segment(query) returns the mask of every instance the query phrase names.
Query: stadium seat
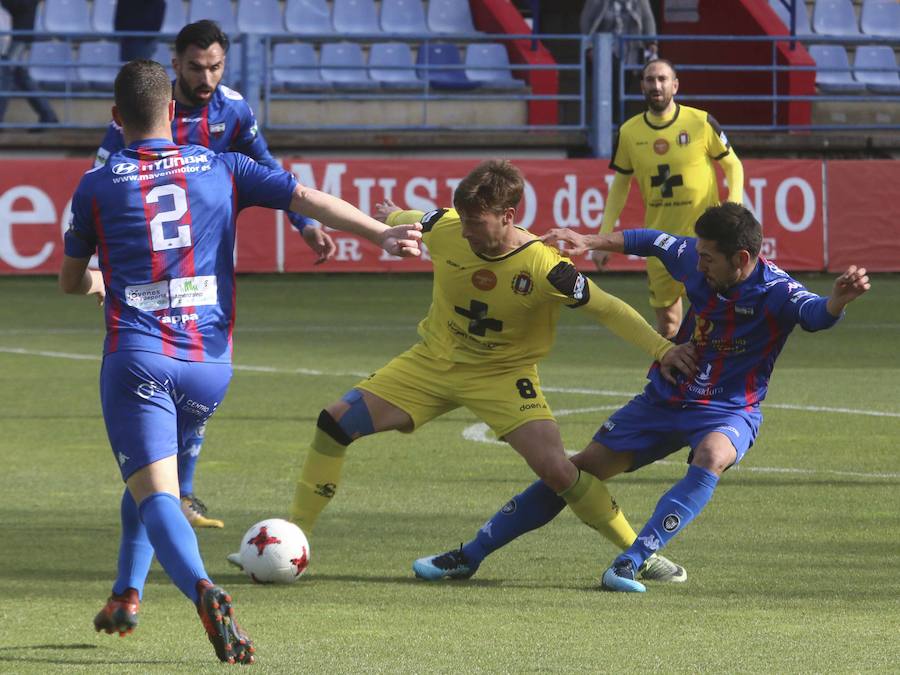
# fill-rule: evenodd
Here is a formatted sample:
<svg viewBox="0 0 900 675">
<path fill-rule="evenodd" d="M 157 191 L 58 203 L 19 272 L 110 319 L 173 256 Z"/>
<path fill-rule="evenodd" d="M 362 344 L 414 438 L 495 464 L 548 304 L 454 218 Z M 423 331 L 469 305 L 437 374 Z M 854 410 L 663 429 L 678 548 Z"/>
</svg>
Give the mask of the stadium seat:
<svg viewBox="0 0 900 675">
<path fill-rule="evenodd" d="M 829 45 L 813 45 L 808 47 L 809 54 L 815 60 L 817 69 L 815 82 L 817 87 L 825 92 L 850 93 L 864 91 L 865 86 L 853 78 L 850 68 L 847 52 L 843 46 L 835 44 Z"/>
<path fill-rule="evenodd" d="M 238 91 L 242 91 L 242 49 L 243 45 L 239 41 L 231 42 L 226 58 L 222 82 L 227 86 Z"/>
<path fill-rule="evenodd" d="M 12 30 L 12 24 L 11 17 L 7 11 L 0 6 L 0 32 L 8 31 Z M 0 55 L 6 54 L 9 48 L 11 37 L 10 35 L 0 36 Z"/>
<path fill-rule="evenodd" d="M 96 90 L 111 91 L 119 68 L 119 42 L 107 41 L 89 41 L 80 43 L 77 60 L 77 80 L 87 89 Z"/>
<path fill-rule="evenodd" d="M 193 23 L 202 19 L 209 19 L 218 23 L 220 27 L 226 34 L 229 38 L 233 38 L 238 32 L 234 13 L 230 2 L 226 0 L 190 0 L 189 22 Z"/>
<path fill-rule="evenodd" d="M 466 68 L 465 73 L 469 80 L 476 82 L 480 82 L 482 87 L 506 89 L 517 89 L 525 86 L 525 82 L 512 76 L 507 50 L 503 44 L 497 43 L 473 43 L 466 46 L 465 62 Z"/>
<path fill-rule="evenodd" d="M 427 26 L 431 32 L 442 34 L 474 34 L 480 32 L 475 29 L 468 0 L 430 0 L 428 4 L 427 17 Z"/>
<path fill-rule="evenodd" d="M 813 15 L 813 29 L 815 33 L 823 35 L 853 37 L 859 35 L 858 21 L 851 0 L 816 0 Z"/>
<path fill-rule="evenodd" d="M 50 34 L 88 33 L 92 32 L 89 8 L 86 0 L 45 0 L 44 7 L 44 30 Z"/>
<path fill-rule="evenodd" d="M 371 46 L 369 56 L 369 72 L 371 79 L 388 88 L 423 88 L 423 83 L 416 75 L 413 65 L 413 56 L 409 44 L 390 41 L 389 43 L 376 43 Z"/>
<path fill-rule="evenodd" d="M 273 87 L 297 91 L 323 89 L 328 87 L 321 76 L 314 46 L 309 43 L 278 43 L 273 46 L 271 80 Z"/>
<path fill-rule="evenodd" d="M 285 25 L 288 33 L 296 35 L 329 35 L 334 33 L 334 29 L 329 6 L 326 0 L 287 0 L 284 12 Z"/>
<path fill-rule="evenodd" d="M 246 33 L 282 34 L 285 32 L 284 23 L 278 0 L 239 0 L 237 15 L 237 27 L 239 32 Z"/>
<path fill-rule="evenodd" d="M 890 38 L 900 41 L 900 4 L 895 0 L 864 0 L 861 15 L 861 28 L 863 33 L 867 35 Z"/>
<path fill-rule="evenodd" d="M 31 78 L 39 87 L 51 89 L 64 89 L 67 81 L 74 78 L 70 69 L 65 67 L 65 64 L 71 64 L 73 60 L 71 47 L 67 43 L 52 41 L 39 41 L 32 43 L 29 54 L 28 72 Z"/>
<path fill-rule="evenodd" d="M 94 31 L 100 33 L 109 33 L 114 31 L 114 20 L 116 9 L 117 0 L 94 0 L 91 15 L 91 24 Z"/>
<path fill-rule="evenodd" d="M 373 87 L 376 83 L 371 80 L 366 69 L 361 47 L 358 43 L 342 42 L 326 43 L 322 45 L 320 55 L 320 69 L 323 80 L 337 88 L 350 89 L 363 89 Z"/>
<path fill-rule="evenodd" d="M 374 0 L 335 0 L 333 7 L 333 22 L 335 31 L 340 35 L 351 34 L 377 34 L 381 31 L 378 21 Z"/>
<path fill-rule="evenodd" d="M 897 69 L 897 64 L 893 48 L 889 46 L 858 46 L 854 58 L 854 75 L 857 80 L 865 85 L 871 91 L 876 93 L 895 94 L 900 93 L 900 76 Z"/>
<path fill-rule="evenodd" d="M 382 0 L 381 4 L 380 25 L 383 32 L 389 34 L 395 34 L 425 36 L 429 31 L 426 23 L 424 6 L 421 0 Z"/>
<path fill-rule="evenodd" d="M 458 49 L 455 45 L 444 43 L 432 43 L 419 48 L 416 63 L 418 77 L 423 80 L 427 80 L 431 87 L 438 89 L 473 89 L 479 85 L 469 80 L 465 73 Z"/>
<path fill-rule="evenodd" d="M 181 0 L 167 0 L 165 13 L 163 23 L 160 32 L 164 34 L 176 35 L 188 22 L 187 17 L 188 17 L 185 3 Z"/>
<path fill-rule="evenodd" d="M 795 4 L 796 6 L 796 26 L 795 24 L 796 35 L 804 36 L 812 34 L 809 16 L 807 10 L 805 0 L 797 0 Z M 790 27 L 790 10 L 779 0 L 769 0 L 769 5 L 775 12 L 785 25 L 789 33 Z"/>
<path fill-rule="evenodd" d="M 172 67 L 172 58 L 174 53 L 174 49 L 173 45 L 161 42 L 158 42 L 156 46 L 152 59 L 165 67 L 168 74 L 173 80 L 175 78 L 174 71 Z"/>
</svg>

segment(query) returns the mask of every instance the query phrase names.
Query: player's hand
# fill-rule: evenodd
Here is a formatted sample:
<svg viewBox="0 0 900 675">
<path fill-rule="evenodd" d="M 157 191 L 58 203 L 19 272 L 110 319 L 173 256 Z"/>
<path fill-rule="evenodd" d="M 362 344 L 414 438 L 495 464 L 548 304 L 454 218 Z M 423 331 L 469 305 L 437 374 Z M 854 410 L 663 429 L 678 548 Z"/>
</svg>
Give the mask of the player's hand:
<svg viewBox="0 0 900 675">
<path fill-rule="evenodd" d="M 90 294 L 95 295 L 98 307 L 103 307 L 105 302 L 106 289 L 102 274 L 99 270 L 90 270 L 91 278 L 91 287 Z"/>
<path fill-rule="evenodd" d="M 307 225 L 302 231 L 301 236 L 312 251 L 316 254 L 317 258 L 314 264 L 318 265 L 326 261 L 334 256 L 336 252 L 336 244 L 328 233 L 324 231 L 323 227 L 315 225 Z"/>
<path fill-rule="evenodd" d="M 842 309 L 845 305 L 854 300 L 869 290 L 871 287 L 870 281 L 865 268 L 858 268 L 852 264 L 847 270 L 836 279 L 834 285 L 831 297 Z"/>
<path fill-rule="evenodd" d="M 557 248 L 562 253 L 570 257 L 578 256 L 586 252 L 589 248 L 586 236 L 567 228 L 555 228 L 550 230 L 540 238 L 547 245 Z"/>
<path fill-rule="evenodd" d="M 401 211 L 400 207 L 393 203 L 391 199 L 386 197 L 383 203 L 376 203 L 375 208 L 375 212 L 372 217 L 381 222 L 386 222 L 389 215 L 396 211 Z"/>
<path fill-rule="evenodd" d="M 421 255 L 420 240 L 421 242 L 421 223 L 399 225 L 386 229 L 382 234 L 381 246 L 387 252 L 392 255 L 402 257 L 417 257 Z"/>
<path fill-rule="evenodd" d="M 688 342 L 675 346 L 667 351 L 660 360 L 660 367 L 662 376 L 671 384 L 675 385 L 677 382 L 674 372 L 676 370 L 689 378 L 693 377 L 697 370 L 697 354 L 695 346 L 692 343 Z"/>
<path fill-rule="evenodd" d="M 590 252 L 590 256 L 596 267 L 598 271 L 603 271 L 610 257 L 610 253 L 603 251 L 594 250 Z"/>
</svg>

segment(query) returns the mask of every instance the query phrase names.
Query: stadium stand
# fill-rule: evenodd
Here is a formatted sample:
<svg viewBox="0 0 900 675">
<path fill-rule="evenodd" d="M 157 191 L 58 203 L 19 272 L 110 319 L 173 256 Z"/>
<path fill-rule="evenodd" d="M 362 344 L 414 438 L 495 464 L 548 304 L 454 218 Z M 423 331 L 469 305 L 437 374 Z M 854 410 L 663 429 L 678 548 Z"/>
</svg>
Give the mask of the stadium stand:
<svg viewBox="0 0 900 675">
<path fill-rule="evenodd" d="M 288 33 L 296 35 L 326 35 L 334 33 L 334 27 L 332 21 L 330 8 L 326 0 L 287 0 L 284 11 L 284 22 Z"/>
<path fill-rule="evenodd" d="M 418 76 L 423 80 L 427 80 L 430 86 L 436 89 L 472 89 L 478 86 L 478 83 L 472 82 L 465 73 L 458 49 L 455 44 L 445 43 L 430 43 L 421 47 L 418 51 L 416 64 Z"/>
<path fill-rule="evenodd" d="M 413 65 L 413 55 L 409 45 L 405 43 L 394 42 L 376 43 L 371 46 L 369 53 L 369 72 L 371 79 L 386 88 L 398 88 L 403 89 L 422 88 L 423 83 L 416 75 Z"/>
<path fill-rule="evenodd" d="M 174 79 L 175 75 L 171 64 L 174 51 L 173 45 L 161 42 L 157 43 L 152 59 L 165 66 L 167 72 L 172 79 Z"/>
<path fill-rule="evenodd" d="M 380 33 L 380 29 L 374 0 L 334 0 L 332 19 L 335 31 L 340 35 L 368 35 Z"/>
<path fill-rule="evenodd" d="M 860 21 L 861 29 L 864 34 L 871 36 L 889 38 L 893 40 L 900 40 L 900 4 L 895 0 L 864 0 L 862 7 Z"/>
<path fill-rule="evenodd" d="M 103 41 L 88 41 L 79 43 L 77 62 L 77 79 L 82 86 L 90 90 L 111 91 L 119 68 L 119 42 Z"/>
<path fill-rule="evenodd" d="M 278 43 L 273 46 L 272 65 L 272 83 L 275 88 L 290 91 L 299 91 L 318 90 L 327 88 L 327 83 L 322 79 L 314 46 L 310 43 L 302 42 Z"/>
<path fill-rule="evenodd" d="M 216 21 L 222 29 L 229 37 L 236 36 L 238 32 L 235 16 L 231 3 L 223 0 L 190 0 L 189 21 L 192 23 L 202 19 L 208 19 Z"/>
<path fill-rule="evenodd" d="M 250 33 L 283 34 L 285 30 L 281 8 L 277 0 L 242 0 L 238 3 L 237 18 L 237 28 L 240 33 Z"/>
<path fill-rule="evenodd" d="M 519 89 L 525 86 L 524 81 L 514 78 L 511 71 L 506 47 L 502 44 L 496 43 L 482 43 L 471 43 L 466 46 L 465 59 L 466 69 L 465 73 L 469 80 L 480 83 L 483 88 L 508 89 Z"/>
<path fill-rule="evenodd" d="M 239 41 L 231 42 L 225 63 L 225 71 L 223 75 L 223 80 L 225 84 L 235 89 L 242 90 L 243 88 L 242 74 L 243 70 L 242 65 L 242 60 L 243 46 Z"/>
<path fill-rule="evenodd" d="M 900 94 L 900 76 L 897 71 L 898 66 L 893 48 L 889 46 L 858 46 L 855 52 L 854 59 L 854 75 L 857 81 L 865 85 L 868 90 L 874 93 L 887 94 Z"/>
<path fill-rule="evenodd" d="M 382 0 L 380 10 L 380 22 L 381 30 L 387 34 L 407 35 L 423 37 L 427 36 L 429 32 L 425 17 L 425 9 L 421 0 Z"/>
<path fill-rule="evenodd" d="M 47 89 L 59 90 L 65 88 L 66 82 L 72 79 L 71 71 L 65 65 L 72 63 L 72 49 L 68 43 L 53 41 L 37 41 L 31 44 L 28 71 L 31 78 L 38 86 Z"/>
<path fill-rule="evenodd" d="M 811 45 L 808 49 L 816 64 L 816 86 L 823 91 L 845 93 L 861 92 L 865 90 L 865 85 L 854 79 L 850 66 L 847 51 L 842 45 L 836 44 Z"/>
<path fill-rule="evenodd" d="M 114 22 L 117 0 L 93 0 L 93 5 L 91 11 L 91 23 L 93 30 L 99 33 L 111 33 L 114 29 Z"/>
<path fill-rule="evenodd" d="M 821 35 L 838 36 L 851 38 L 860 36 L 856 14 L 853 6 L 850 0 L 816 0 L 813 15 L 813 28 L 814 32 Z"/>
<path fill-rule="evenodd" d="M 468 0 L 429 0 L 427 11 L 427 26 L 431 32 L 439 34 L 475 34 L 479 32 L 475 28 Z"/>
<path fill-rule="evenodd" d="M 88 33 L 92 32 L 89 7 L 86 0 L 45 0 L 43 18 L 43 30 L 48 33 L 66 34 L 79 33 Z"/>
<path fill-rule="evenodd" d="M 345 89 L 365 89 L 370 88 L 375 84 L 369 76 L 360 44 L 343 41 L 323 44 L 320 51 L 320 68 L 322 79 L 336 88 Z"/>
<path fill-rule="evenodd" d="M 182 0 L 167 0 L 166 5 L 166 9 L 162 26 L 160 32 L 164 34 L 175 35 L 188 21 L 187 7 Z"/>
<path fill-rule="evenodd" d="M 796 20 L 795 31 L 797 36 L 807 36 L 812 34 L 810 21 L 805 2 L 796 2 Z M 789 31 L 791 19 L 790 11 L 784 3 L 780 0 L 769 0 L 770 7 L 774 10 Z"/>
</svg>

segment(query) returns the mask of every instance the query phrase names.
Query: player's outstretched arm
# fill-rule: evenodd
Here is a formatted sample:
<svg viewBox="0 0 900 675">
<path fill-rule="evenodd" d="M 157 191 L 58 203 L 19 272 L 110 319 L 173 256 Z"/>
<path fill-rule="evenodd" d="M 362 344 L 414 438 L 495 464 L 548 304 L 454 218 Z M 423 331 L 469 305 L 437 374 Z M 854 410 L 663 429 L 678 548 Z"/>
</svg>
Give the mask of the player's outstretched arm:
<svg viewBox="0 0 900 675">
<path fill-rule="evenodd" d="M 105 285 L 102 277 L 102 273 L 98 270 L 89 270 L 88 265 L 90 258 L 76 258 L 68 256 L 64 256 L 58 277 L 59 288 L 65 293 L 86 295 L 95 294 L 99 305 L 103 305 L 105 294 Z"/>
<path fill-rule="evenodd" d="M 359 235 L 376 244 L 392 255 L 404 257 L 415 257 L 421 254 L 419 243 L 421 236 L 421 227 L 419 223 L 400 225 L 390 228 L 365 214 L 348 202 L 323 192 L 303 186 L 298 184 L 294 191 L 290 207 L 292 211 L 296 211 L 336 229 Z"/>
<path fill-rule="evenodd" d="M 624 252 L 624 237 L 620 231 L 609 234 L 584 235 L 567 228 L 553 228 L 542 236 L 541 240 L 547 244 L 555 247 L 569 257 L 576 257 L 590 250 L 596 250 L 620 253 Z"/>
<path fill-rule="evenodd" d="M 851 302 L 869 290 L 871 286 L 866 269 L 852 265 L 835 280 L 832 293 L 829 297 L 826 306 L 827 310 L 831 315 L 836 317 L 840 316 L 844 308 Z"/>
</svg>

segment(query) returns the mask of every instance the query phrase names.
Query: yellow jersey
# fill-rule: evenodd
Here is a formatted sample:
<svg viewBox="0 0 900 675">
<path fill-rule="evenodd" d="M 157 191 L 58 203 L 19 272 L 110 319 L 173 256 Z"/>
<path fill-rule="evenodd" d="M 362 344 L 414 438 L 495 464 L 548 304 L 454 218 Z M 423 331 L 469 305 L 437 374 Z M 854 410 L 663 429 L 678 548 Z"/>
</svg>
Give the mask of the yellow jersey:
<svg viewBox="0 0 900 675">
<path fill-rule="evenodd" d="M 418 331 L 424 345 L 435 357 L 457 363 L 476 363 L 503 368 L 535 363 L 549 352 L 554 341 L 560 307 L 585 308 L 614 332 L 658 358 L 672 345 L 657 335 L 636 312 L 623 302 L 605 293 L 577 270 L 569 259 L 534 237 L 515 250 L 495 258 L 476 254 L 462 236 L 462 226 L 456 209 L 438 209 L 425 214 L 419 211 L 396 211 L 387 218 L 388 225 L 420 221 L 422 225 L 423 240 L 433 261 L 434 275 L 432 303 L 427 315 L 419 324 Z"/>
<path fill-rule="evenodd" d="M 702 110 L 677 104 L 672 118 L 657 125 L 648 113 L 634 116 L 622 125 L 616 140 L 610 167 L 616 171 L 628 175 L 633 174 L 638 183 L 646 211 L 645 222 L 646 227 L 684 236 L 693 236 L 693 225 L 705 210 L 720 203 L 716 174 L 713 162 L 729 154 L 731 145 L 715 118 Z"/>
</svg>

